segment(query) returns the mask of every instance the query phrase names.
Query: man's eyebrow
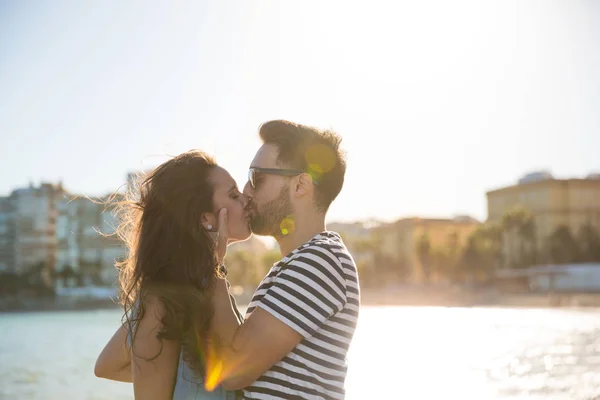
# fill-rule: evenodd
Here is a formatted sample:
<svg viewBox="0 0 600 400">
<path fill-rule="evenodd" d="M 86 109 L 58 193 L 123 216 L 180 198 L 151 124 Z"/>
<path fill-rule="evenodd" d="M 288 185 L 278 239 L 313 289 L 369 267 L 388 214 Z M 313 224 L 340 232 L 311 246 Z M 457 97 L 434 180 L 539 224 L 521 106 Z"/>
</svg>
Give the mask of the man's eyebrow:
<svg viewBox="0 0 600 400">
<path fill-rule="evenodd" d="M 230 188 L 228 192 L 231 193 L 233 191 L 237 190 L 237 185 L 238 184 L 234 183 L 231 188 Z"/>
</svg>

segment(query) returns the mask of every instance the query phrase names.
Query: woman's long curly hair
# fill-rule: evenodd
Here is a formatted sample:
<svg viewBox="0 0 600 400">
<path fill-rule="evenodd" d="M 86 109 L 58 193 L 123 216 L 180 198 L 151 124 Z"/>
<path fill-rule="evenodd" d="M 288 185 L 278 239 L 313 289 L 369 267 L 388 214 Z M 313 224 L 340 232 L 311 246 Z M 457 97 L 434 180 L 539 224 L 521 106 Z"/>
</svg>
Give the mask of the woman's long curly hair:
<svg viewBox="0 0 600 400">
<path fill-rule="evenodd" d="M 213 211 L 213 186 L 209 175 L 217 165 L 214 159 L 201 151 L 189 151 L 167 161 L 139 180 L 135 190 L 130 189 L 126 199 L 118 204 L 117 213 L 119 220 L 118 235 L 127 243 L 128 257 L 116 265 L 119 269 L 120 301 L 124 309 L 123 321 L 134 339 L 139 322 L 144 316 L 147 296 L 153 296 L 161 302 L 164 309 L 161 328 L 156 338 L 160 340 L 177 340 L 181 343 L 184 360 L 202 376 L 204 372 L 204 355 L 210 340 L 209 329 L 213 311 L 210 301 L 218 272 L 214 242 L 200 222 L 202 213 Z"/>
</svg>

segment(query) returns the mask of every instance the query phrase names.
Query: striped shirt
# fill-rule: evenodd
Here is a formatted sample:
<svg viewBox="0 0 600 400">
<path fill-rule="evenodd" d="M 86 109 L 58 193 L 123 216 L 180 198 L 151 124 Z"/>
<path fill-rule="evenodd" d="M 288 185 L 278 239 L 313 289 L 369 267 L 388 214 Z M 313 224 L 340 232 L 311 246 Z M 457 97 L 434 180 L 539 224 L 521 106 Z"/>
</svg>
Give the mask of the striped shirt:
<svg viewBox="0 0 600 400">
<path fill-rule="evenodd" d="M 301 334 L 303 338 L 291 353 L 275 364 L 251 385 L 244 389 L 244 399 L 345 399 L 344 384 L 347 371 L 346 356 L 356 327 L 360 304 L 359 286 L 356 265 L 339 235 L 333 232 L 322 232 L 289 254 L 273 266 L 256 291 L 246 313 L 246 320 L 258 306 Z"/>
</svg>

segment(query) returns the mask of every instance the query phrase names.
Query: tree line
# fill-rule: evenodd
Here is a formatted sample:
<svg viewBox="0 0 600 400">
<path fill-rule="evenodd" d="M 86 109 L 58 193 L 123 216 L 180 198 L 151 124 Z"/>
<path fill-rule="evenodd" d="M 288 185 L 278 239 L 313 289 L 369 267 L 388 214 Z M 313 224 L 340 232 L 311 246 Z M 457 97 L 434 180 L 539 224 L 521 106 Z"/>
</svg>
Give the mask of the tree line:
<svg viewBox="0 0 600 400">
<path fill-rule="evenodd" d="M 501 268 L 517 269 L 546 264 L 558 265 L 580 263 L 600 263 L 600 232 L 590 223 L 584 224 L 575 233 L 567 226 L 559 226 L 547 236 L 538 238 L 535 219 L 531 213 L 519 207 L 508 212 L 497 222 L 489 222 L 479 225 L 462 243 L 457 232 L 450 232 L 444 243 L 433 244 L 426 230 L 414 239 L 414 258 L 419 263 L 424 282 L 476 283 L 488 281 L 495 271 Z M 385 253 L 382 244 L 382 238 L 375 230 L 370 238 L 348 243 L 348 246 L 353 253 L 360 256 L 357 262 L 362 283 L 371 286 L 380 286 L 390 281 L 401 282 L 407 281 L 414 272 L 415 266 L 410 263 L 408 255 L 402 253 L 405 248 L 402 243 L 398 243 L 396 254 Z"/>
</svg>

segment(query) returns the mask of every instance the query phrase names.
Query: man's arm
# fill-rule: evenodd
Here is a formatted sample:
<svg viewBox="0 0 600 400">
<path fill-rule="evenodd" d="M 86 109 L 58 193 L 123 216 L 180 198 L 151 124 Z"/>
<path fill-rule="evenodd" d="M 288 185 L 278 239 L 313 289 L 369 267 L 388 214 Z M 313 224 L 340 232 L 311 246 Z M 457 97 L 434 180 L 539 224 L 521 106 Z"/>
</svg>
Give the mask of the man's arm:
<svg viewBox="0 0 600 400">
<path fill-rule="evenodd" d="M 274 282 L 265 293 L 249 317 L 242 325 L 238 325 L 228 300 L 225 282 L 218 282 L 214 300 L 219 303 L 215 310 L 215 314 L 221 314 L 219 321 L 213 328 L 224 343 L 229 344 L 224 350 L 221 356 L 223 362 L 221 382 L 225 388 L 230 390 L 243 388 L 251 384 L 275 364 L 291 352 L 303 339 L 311 337 L 330 317 L 342 309 L 346 302 L 345 283 L 338 265 L 326 262 L 330 257 L 320 258 L 318 254 L 327 250 L 321 249 L 315 253 L 303 255 L 290 262 L 286 268 L 279 272 Z"/>
<path fill-rule="evenodd" d="M 218 279 L 213 298 L 213 304 L 215 309 L 212 328 L 214 333 L 218 335 L 222 344 L 216 363 L 207 364 L 208 381 L 213 385 L 222 384 L 225 389 L 236 390 L 250 385 L 274 365 L 286 356 L 305 338 L 311 337 L 330 317 L 343 308 L 346 301 L 345 279 L 341 263 L 331 252 L 324 248 L 303 250 L 304 254 L 289 262 L 285 269 L 279 272 L 275 281 L 263 295 L 256 308 L 241 326 L 232 309 L 226 280 Z M 225 256 L 228 238 L 226 209 L 220 209 L 219 214 L 219 238 L 217 242 L 217 252 L 221 261 Z"/>
<path fill-rule="evenodd" d="M 215 384 L 221 383 L 226 390 L 238 390 L 250 385 L 272 366 L 292 351 L 303 338 L 299 333 L 267 312 L 260 308 L 256 309 L 244 324 L 239 325 L 231 306 L 227 291 L 226 281 L 219 278 L 215 295 L 215 316 L 213 320 L 213 327 L 225 345 L 221 354 L 222 369 L 220 367 L 221 376 L 214 379 Z M 210 370 L 207 376 L 211 376 Z"/>
</svg>

